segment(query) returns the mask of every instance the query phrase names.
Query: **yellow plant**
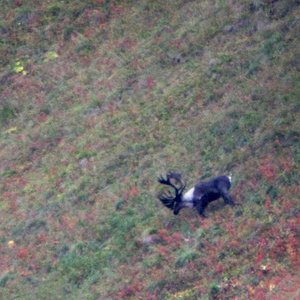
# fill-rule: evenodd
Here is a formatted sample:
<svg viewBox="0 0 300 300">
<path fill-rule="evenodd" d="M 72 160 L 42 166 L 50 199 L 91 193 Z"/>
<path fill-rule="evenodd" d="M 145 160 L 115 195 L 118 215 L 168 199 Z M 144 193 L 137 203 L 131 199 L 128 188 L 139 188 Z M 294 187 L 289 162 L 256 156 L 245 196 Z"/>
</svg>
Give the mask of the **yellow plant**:
<svg viewBox="0 0 300 300">
<path fill-rule="evenodd" d="M 45 56 L 45 61 L 48 62 L 48 61 L 56 59 L 58 56 L 58 54 L 54 51 L 48 51 Z"/>
<path fill-rule="evenodd" d="M 172 295 L 171 294 L 169 298 L 167 299 L 169 300 L 185 300 L 190 299 L 195 296 L 195 288 L 191 288 L 189 289 L 185 289 L 187 290 L 180 291 Z"/>
<path fill-rule="evenodd" d="M 9 133 L 13 133 L 17 132 L 17 127 L 12 127 L 8 129 L 4 132 Z"/>
<path fill-rule="evenodd" d="M 23 62 L 20 61 L 16 61 L 16 62 L 13 67 L 14 72 L 17 73 L 22 73 L 24 75 L 28 74 L 27 73 L 24 66 Z"/>
</svg>

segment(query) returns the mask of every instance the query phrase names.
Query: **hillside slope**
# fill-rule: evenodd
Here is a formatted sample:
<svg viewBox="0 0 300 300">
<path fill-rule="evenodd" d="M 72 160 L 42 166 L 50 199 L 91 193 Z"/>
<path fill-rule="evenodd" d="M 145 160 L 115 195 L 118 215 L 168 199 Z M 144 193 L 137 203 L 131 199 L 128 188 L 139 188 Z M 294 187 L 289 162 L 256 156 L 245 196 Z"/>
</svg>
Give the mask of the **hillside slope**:
<svg viewBox="0 0 300 300">
<path fill-rule="evenodd" d="M 0 287 L 1 299 L 281 299 L 299 299 L 299 241 L 300 207 L 299 201 L 300 123 L 300 3 L 296 0 L 251 0 L 156 1 L 62 0 L 48 1 L 26 0 L 0 1 Z M 232 208 L 223 205 L 222 199 L 210 205 L 207 211 L 208 219 L 201 219 L 194 210 L 185 210 L 176 218 L 155 199 L 159 188 L 156 178 L 170 169 L 179 170 L 189 185 L 212 176 L 231 173 L 233 177 L 232 193 L 238 205 Z"/>
</svg>

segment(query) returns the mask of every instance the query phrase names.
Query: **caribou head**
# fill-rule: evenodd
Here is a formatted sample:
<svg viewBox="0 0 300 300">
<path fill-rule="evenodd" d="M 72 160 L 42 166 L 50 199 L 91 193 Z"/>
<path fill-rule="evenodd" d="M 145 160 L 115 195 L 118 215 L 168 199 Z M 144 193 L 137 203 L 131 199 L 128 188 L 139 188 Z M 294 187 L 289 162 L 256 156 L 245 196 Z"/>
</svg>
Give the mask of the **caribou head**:
<svg viewBox="0 0 300 300">
<path fill-rule="evenodd" d="M 177 215 L 182 207 L 183 207 L 183 191 L 185 190 L 186 184 L 182 181 L 180 173 L 172 172 L 168 172 L 165 179 L 162 175 L 158 179 L 159 183 L 169 186 L 174 189 L 174 193 L 173 193 L 169 190 L 160 194 L 158 197 L 162 204 L 173 211 L 175 215 Z"/>
</svg>

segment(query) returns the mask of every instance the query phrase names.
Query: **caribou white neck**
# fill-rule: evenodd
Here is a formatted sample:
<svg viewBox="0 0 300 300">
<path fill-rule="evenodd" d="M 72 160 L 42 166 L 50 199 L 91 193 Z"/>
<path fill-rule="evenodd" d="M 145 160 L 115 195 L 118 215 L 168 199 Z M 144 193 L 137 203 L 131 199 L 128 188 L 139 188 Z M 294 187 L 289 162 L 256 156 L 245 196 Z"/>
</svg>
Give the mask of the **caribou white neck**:
<svg viewBox="0 0 300 300">
<path fill-rule="evenodd" d="M 194 187 L 192 188 L 186 192 L 183 196 L 182 200 L 185 201 L 193 201 L 194 193 L 195 188 Z"/>
<path fill-rule="evenodd" d="M 182 198 L 183 206 L 186 207 L 192 207 L 194 206 L 193 202 L 194 196 L 194 192 L 195 188 L 194 187 L 192 188 L 185 193 Z"/>
</svg>

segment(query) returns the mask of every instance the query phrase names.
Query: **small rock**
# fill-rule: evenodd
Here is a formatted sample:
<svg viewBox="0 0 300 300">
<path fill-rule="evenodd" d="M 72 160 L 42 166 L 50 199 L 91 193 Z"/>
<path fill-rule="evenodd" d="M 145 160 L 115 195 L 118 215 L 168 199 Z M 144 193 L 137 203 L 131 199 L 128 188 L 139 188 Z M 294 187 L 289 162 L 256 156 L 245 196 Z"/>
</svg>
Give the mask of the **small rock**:
<svg viewBox="0 0 300 300">
<path fill-rule="evenodd" d="M 88 166 L 88 159 L 86 158 L 84 158 L 80 160 L 79 163 L 80 167 L 83 168 L 87 168 Z"/>
<path fill-rule="evenodd" d="M 142 241 L 143 245 L 147 245 L 146 246 L 159 243 L 161 240 L 161 238 L 156 234 L 151 234 L 153 235 L 148 235 L 144 237 Z"/>
<path fill-rule="evenodd" d="M 181 54 L 176 54 L 178 55 L 174 56 L 172 60 L 173 64 L 180 64 L 182 62 L 183 58 Z"/>
<path fill-rule="evenodd" d="M 219 80 L 221 77 L 222 76 L 218 73 L 214 73 L 213 72 L 212 77 L 214 80 Z"/>
<path fill-rule="evenodd" d="M 13 240 L 9 240 L 11 241 L 7 241 L 9 242 L 7 243 L 9 248 L 11 249 L 15 247 L 15 242 Z"/>
<path fill-rule="evenodd" d="M 234 31 L 234 26 L 232 25 L 228 25 L 224 27 L 223 30 L 225 33 L 230 33 Z"/>
<path fill-rule="evenodd" d="M 252 13 L 255 13 L 259 8 L 259 6 L 254 3 L 250 3 L 249 7 L 249 11 Z"/>
<path fill-rule="evenodd" d="M 220 63 L 220 60 L 216 58 L 212 58 L 211 60 L 210 58 L 209 65 L 211 67 L 215 66 Z"/>
<path fill-rule="evenodd" d="M 85 111 L 84 113 L 85 117 L 93 117 L 99 115 L 101 112 L 100 106 L 99 108 L 98 106 L 94 108 L 91 108 Z"/>
</svg>

